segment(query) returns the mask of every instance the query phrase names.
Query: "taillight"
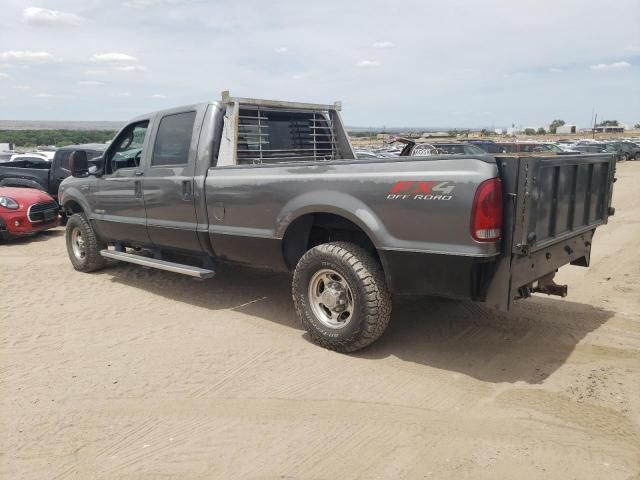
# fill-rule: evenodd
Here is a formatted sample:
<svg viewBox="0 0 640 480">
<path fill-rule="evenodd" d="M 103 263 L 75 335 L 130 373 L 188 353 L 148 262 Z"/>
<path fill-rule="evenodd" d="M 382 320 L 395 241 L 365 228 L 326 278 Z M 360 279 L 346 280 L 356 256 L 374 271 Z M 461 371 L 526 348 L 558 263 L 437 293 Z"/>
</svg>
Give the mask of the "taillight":
<svg viewBox="0 0 640 480">
<path fill-rule="evenodd" d="M 478 187 L 475 196 L 472 210 L 471 225 L 471 234 L 474 239 L 479 242 L 494 242 L 500 239 L 502 227 L 502 191 L 501 180 L 498 178 L 492 178 L 481 183 Z"/>
</svg>

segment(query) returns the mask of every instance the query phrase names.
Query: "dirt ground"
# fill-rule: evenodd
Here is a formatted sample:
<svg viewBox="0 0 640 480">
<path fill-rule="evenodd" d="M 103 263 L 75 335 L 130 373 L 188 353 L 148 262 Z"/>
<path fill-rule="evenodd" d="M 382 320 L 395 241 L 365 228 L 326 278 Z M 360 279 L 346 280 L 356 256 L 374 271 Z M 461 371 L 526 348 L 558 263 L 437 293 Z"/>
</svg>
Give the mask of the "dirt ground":
<svg viewBox="0 0 640 480">
<path fill-rule="evenodd" d="M 294 315 L 287 276 L 234 269 L 203 283 L 169 273 L 120 264 L 93 275 L 74 272 L 67 258 L 62 230 L 0 246 L 0 477 L 10 479 L 170 478 L 343 479 L 625 479 L 640 478 L 640 205 L 640 161 L 620 164 L 615 194 L 616 216 L 596 233 L 591 268 L 564 267 L 558 281 L 569 284 L 568 298 L 538 297 L 518 303 L 509 315 L 471 304 L 435 299 L 395 301 L 391 327 L 378 343 L 355 355 L 337 354 L 310 344 Z"/>
</svg>

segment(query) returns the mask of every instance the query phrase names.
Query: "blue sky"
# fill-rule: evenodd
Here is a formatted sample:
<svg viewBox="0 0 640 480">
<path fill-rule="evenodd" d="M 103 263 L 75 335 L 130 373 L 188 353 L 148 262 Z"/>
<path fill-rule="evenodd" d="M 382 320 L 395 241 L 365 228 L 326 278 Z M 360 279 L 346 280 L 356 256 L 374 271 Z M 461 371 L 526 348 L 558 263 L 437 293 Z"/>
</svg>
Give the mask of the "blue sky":
<svg viewBox="0 0 640 480">
<path fill-rule="evenodd" d="M 0 119 L 49 120 L 124 120 L 148 111 L 218 98 L 221 90 L 229 89 L 233 95 L 321 102 L 342 101 L 346 124 L 357 126 L 472 126 L 545 125 L 555 118 L 587 127 L 594 109 L 601 119 L 615 119 L 632 124 L 640 122 L 640 4 L 637 0 L 600 1 L 582 0 L 523 2 L 497 0 L 471 1 L 335 1 L 247 0 L 225 1 L 183 0 L 68 0 L 31 2 L 2 0 L 0 18 Z"/>
</svg>

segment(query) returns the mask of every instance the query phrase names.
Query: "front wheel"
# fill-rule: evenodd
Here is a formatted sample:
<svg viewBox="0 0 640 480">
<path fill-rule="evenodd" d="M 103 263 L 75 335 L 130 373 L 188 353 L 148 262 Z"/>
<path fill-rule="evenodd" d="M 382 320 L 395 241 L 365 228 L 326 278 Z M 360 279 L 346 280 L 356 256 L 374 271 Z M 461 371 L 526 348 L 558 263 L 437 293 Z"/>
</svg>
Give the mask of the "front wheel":
<svg viewBox="0 0 640 480">
<path fill-rule="evenodd" d="M 635 154 L 634 158 L 636 161 L 640 161 L 640 152 L 639 152 Z"/>
<path fill-rule="evenodd" d="M 325 348 L 341 352 L 352 352 L 368 346 L 380 337 L 387 327 L 390 320 L 392 302 L 381 265 L 372 255 L 362 248 L 354 244 L 346 242 L 334 242 L 320 245 L 306 252 L 297 264 L 293 277 L 292 294 L 296 311 L 302 323 L 314 342 Z"/>
<path fill-rule="evenodd" d="M 66 243 L 68 254 L 74 269 L 83 272 L 92 272 L 104 268 L 106 261 L 100 254 L 100 250 L 106 248 L 106 244 L 103 243 L 95 233 L 91 224 L 87 218 L 82 214 L 74 214 L 68 220 L 66 226 Z"/>
</svg>

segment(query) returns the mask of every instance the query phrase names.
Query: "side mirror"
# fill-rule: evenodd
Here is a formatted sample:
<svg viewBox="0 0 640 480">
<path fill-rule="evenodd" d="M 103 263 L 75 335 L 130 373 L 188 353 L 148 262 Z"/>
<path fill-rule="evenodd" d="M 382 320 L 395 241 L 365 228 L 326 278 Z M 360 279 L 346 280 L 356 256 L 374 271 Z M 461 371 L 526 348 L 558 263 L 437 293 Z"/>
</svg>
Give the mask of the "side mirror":
<svg viewBox="0 0 640 480">
<path fill-rule="evenodd" d="M 86 151 L 82 150 L 76 150 L 71 153 L 69 159 L 69 168 L 70 172 L 73 177 L 87 177 L 89 174 L 89 166 Z"/>
</svg>

